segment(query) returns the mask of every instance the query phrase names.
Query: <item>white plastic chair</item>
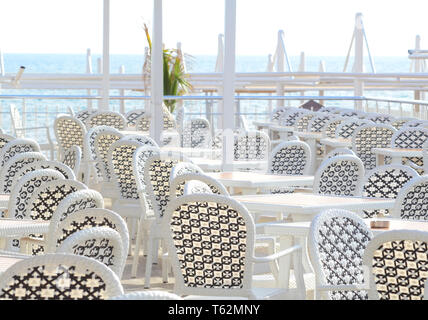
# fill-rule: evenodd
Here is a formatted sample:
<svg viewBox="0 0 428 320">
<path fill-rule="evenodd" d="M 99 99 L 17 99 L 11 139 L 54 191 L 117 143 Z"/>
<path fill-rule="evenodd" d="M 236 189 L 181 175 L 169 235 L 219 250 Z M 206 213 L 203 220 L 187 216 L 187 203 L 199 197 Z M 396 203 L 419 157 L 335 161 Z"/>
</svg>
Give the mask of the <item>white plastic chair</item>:
<svg viewBox="0 0 428 320">
<path fill-rule="evenodd" d="M 84 143 L 84 139 L 86 132 L 86 128 L 84 123 L 78 119 L 74 117 L 66 115 L 59 115 L 54 122 L 54 131 L 58 145 L 58 152 L 57 159 L 61 158 L 64 151 L 75 145 L 79 146 L 82 150 L 83 153 L 85 153 Z"/>
<path fill-rule="evenodd" d="M 117 112 L 111 111 L 97 111 L 89 116 L 86 122 L 89 128 L 91 128 L 97 126 L 105 125 L 106 126 L 112 127 L 118 130 L 125 130 L 127 121 L 123 115 Z"/>
<path fill-rule="evenodd" d="M 0 152 L 0 167 L 3 167 L 7 161 L 16 155 L 21 153 L 30 152 L 40 152 L 40 148 L 37 142 L 31 139 L 14 139 L 3 146 Z"/>
<path fill-rule="evenodd" d="M 76 177 L 78 177 L 80 172 L 80 167 L 82 156 L 82 152 L 80 147 L 78 146 L 72 146 L 72 147 L 64 151 L 62 162 L 62 163 L 66 165 L 72 169 Z"/>
</svg>

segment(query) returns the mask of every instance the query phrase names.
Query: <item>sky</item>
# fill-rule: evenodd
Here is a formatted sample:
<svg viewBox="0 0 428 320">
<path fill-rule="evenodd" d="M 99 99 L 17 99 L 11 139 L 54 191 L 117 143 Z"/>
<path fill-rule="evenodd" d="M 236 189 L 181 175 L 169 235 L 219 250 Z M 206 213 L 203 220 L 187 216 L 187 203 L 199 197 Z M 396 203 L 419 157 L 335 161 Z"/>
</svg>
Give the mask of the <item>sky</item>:
<svg viewBox="0 0 428 320">
<path fill-rule="evenodd" d="M 408 49 L 414 48 L 415 36 L 419 34 L 422 40 L 422 48 L 428 49 L 428 0 L 414 0 L 407 3 L 401 0 L 245 0 L 237 0 L 237 37 L 236 43 L 237 55 L 267 55 L 273 53 L 275 49 L 278 29 L 284 30 L 286 48 L 289 55 L 299 55 L 303 50 L 307 56 L 345 56 L 350 43 L 354 26 L 355 14 L 361 11 L 372 55 L 377 56 L 406 56 Z M 91 48 L 93 53 L 102 53 L 102 14 L 103 0 L 0 0 L 0 49 L 5 53 L 86 53 L 86 48 Z M 217 51 L 217 39 L 219 34 L 224 32 L 224 0 L 163 0 L 163 39 L 167 47 L 175 47 L 177 42 L 181 42 L 185 52 L 194 55 L 215 55 Z M 143 54 L 146 43 L 142 26 L 145 21 L 151 29 L 153 5 L 153 0 L 111 0 L 111 26 L 110 51 L 114 54 Z"/>
</svg>

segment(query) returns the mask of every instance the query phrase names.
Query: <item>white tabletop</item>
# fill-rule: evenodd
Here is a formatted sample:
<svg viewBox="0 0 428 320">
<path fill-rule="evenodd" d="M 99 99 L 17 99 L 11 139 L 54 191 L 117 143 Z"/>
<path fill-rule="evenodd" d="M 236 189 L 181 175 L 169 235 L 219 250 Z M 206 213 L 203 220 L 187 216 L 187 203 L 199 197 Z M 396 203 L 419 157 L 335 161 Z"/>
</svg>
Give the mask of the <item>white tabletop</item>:
<svg viewBox="0 0 428 320">
<path fill-rule="evenodd" d="M 290 193 L 288 194 L 266 194 L 246 196 L 234 196 L 233 198 L 246 206 L 251 211 L 262 211 L 294 214 L 311 215 L 316 214 L 326 209 L 337 208 L 353 211 L 383 209 L 392 209 L 395 199 L 385 199 L 354 197 L 344 197 L 320 195 L 311 193 Z"/>
<path fill-rule="evenodd" d="M 337 138 L 322 138 L 321 140 L 320 138 L 320 143 L 326 145 L 333 147 L 333 148 L 348 147 L 352 146 L 352 141 L 351 139 Z"/>
<path fill-rule="evenodd" d="M 192 157 L 191 159 L 193 163 L 199 166 L 202 170 L 207 171 L 218 171 L 222 169 L 222 160 L 218 159 L 209 159 L 197 157 Z M 267 169 L 267 160 L 253 160 L 245 161 L 242 160 L 238 161 L 233 161 L 233 168 L 236 169 L 242 168 L 259 169 Z"/>
<path fill-rule="evenodd" d="M 318 140 L 323 138 L 324 137 L 323 133 L 319 132 L 312 132 L 304 131 L 306 132 L 297 131 L 293 131 L 293 134 L 296 136 L 307 139 L 314 139 Z"/>
<path fill-rule="evenodd" d="M 218 180 L 227 187 L 253 188 L 296 187 L 308 187 L 313 185 L 314 176 L 301 176 L 295 175 L 291 176 L 267 174 L 250 172 L 215 172 L 206 174 Z"/>
</svg>

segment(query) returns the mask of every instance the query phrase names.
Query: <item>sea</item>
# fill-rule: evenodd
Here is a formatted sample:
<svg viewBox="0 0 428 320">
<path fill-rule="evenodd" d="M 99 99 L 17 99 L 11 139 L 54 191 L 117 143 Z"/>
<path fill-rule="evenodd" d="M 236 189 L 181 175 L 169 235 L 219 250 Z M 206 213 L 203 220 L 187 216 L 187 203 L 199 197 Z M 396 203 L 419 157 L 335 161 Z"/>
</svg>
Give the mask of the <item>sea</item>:
<svg viewBox="0 0 428 320">
<path fill-rule="evenodd" d="M 44 123 L 50 124 L 58 113 L 68 113 L 68 108 L 78 111 L 87 108 L 87 100 L 81 100 L 24 99 L 0 99 L 0 126 L 7 132 L 11 132 L 9 109 L 11 103 L 15 104 L 21 112 L 25 109 L 23 120 L 25 126 L 35 126 Z M 4 59 L 5 73 L 16 73 L 20 66 L 25 66 L 25 74 L 34 73 L 86 73 L 86 54 L 20 54 L 4 53 Z M 133 74 L 141 73 L 144 62 L 144 55 L 112 54 L 110 58 L 110 73 L 118 73 L 122 65 L 126 73 Z M 245 116 L 250 126 L 253 120 L 266 120 L 270 110 L 276 106 L 276 102 L 254 101 L 240 101 L 240 110 Z M 305 71 L 318 71 L 322 60 L 327 72 L 343 72 L 345 56 L 305 56 Z M 410 61 L 406 56 L 401 57 L 374 57 L 376 71 L 380 73 L 410 72 Z M 268 56 L 236 56 L 236 72 L 266 72 Z M 206 55 L 195 55 L 188 58 L 186 65 L 188 72 L 215 72 L 216 56 Z M 0 94 L 70 94 L 87 94 L 86 90 L 34 90 L 0 89 Z M 184 101 L 185 114 L 189 117 L 197 117 L 206 115 L 206 101 Z M 371 91 L 365 95 L 381 97 L 413 99 L 413 91 Z M 353 108 L 353 102 L 333 101 L 325 101 L 325 106 L 339 106 Z M 146 102 L 140 101 L 127 101 L 125 106 L 126 110 L 144 107 Z M 291 56 L 289 60 L 293 70 L 299 70 L 300 56 Z M 352 91 L 329 91 L 324 95 L 345 96 L 353 95 Z M 97 71 L 97 61 L 100 55 L 92 54 L 92 70 Z M 110 109 L 119 111 L 120 106 L 118 101 L 111 101 Z M 141 93 L 126 90 L 125 95 L 137 95 Z M 299 105 L 301 101 L 292 101 L 285 104 L 292 105 Z M 366 58 L 365 70 L 372 70 Z M 307 91 L 306 95 L 318 95 L 317 91 L 311 92 Z M 117 90 L 111 90 L 110 95 L 118 95 Z M 348 68 L 353 65 L 352 57 L 348 64 Z M 216 112 L 216 103 L 214 103 L 212 112 Z M 298 91 L 289 95 L 302 95 Z"/>
</svg>

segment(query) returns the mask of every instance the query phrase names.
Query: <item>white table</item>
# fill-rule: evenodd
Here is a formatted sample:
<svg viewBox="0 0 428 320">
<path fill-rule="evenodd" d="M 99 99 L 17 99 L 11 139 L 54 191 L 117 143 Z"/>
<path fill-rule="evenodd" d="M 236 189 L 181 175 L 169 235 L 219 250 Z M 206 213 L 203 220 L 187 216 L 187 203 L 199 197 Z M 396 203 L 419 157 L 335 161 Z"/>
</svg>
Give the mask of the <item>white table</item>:
<svg viewBox="0 0 428 320">
<path fill-rule="evenodd" d="M 377 161 L 377 165 L 379 166 L 385 164 L 385 157 L 389 156 L 390 158 L 391 156 L 391 163 L 394 164 L 401 164 L 402 162 L 402 158 L 407 157 L 423 157 L 423 150 L 421 149 L 415 149 L 393 148 L 374 148 L 373 147 L 372 152 L 376 154 Z"/>
<path fill-rule="evenodd" d="M 197 157 L 192 157 L 191 159 L 193 163 L 199 166 L 203 170 L 207 172 L 218 171 L 222 170 L 222 160 L 218 159 L 209 159 Z M 268 165 L 266 160 L 249 160 L 247 161 L 241 160 L 237 161 L 233 161 L 232 165 L 233 169 L 231 170 L 239 170 L 240 168 L 244 168 L 257 169 L 262 171 L 266 171 Z"/>
<path fill-rule="evenodd" d="M 272 124 L 270 125 L 269 126 L 269 131 L 271 132 L 278 133 L 279 136 L 281 140 L 285 140 L 286 141 L 288 139 L 289 133 L 293 133 L 295 129 L 295 127 L 293 126 L 281 126 L 276 124 Z"/>
<path fill-rule="evenodd" d="M 345 197 L 321 195 L 310 193 L 292 193 L 288 194 L 266 194 L 246 196 L 233 196 L 233 198 L 246 206 L 250 212 L 259 213 L 268 212 L 285 213 L 289 215 L 293 221 L 308 221 L 312 220 L 313 216 L 327 209 L 331 209 L 338 208 L 358 212 L 363 210 L 390 209 L 394 206 L 395 199 L 363 198 L 364 197 Z"/>
<path fill-rule="evenodd" d="M 352 147 L 352 139 L 338 138 L 324 138 L 320 140 L 321 144 L 325 145 L 325 152 L 326 156 L 331 150 L 338 148 L 348 148 Z"/>
<path fill-rule="evenodd" d="M 210 176 L 221 182 L 225 187 L 234 188 L 240 188 L 243 194 L 252 194 L 257 193 L 257 190 L 263 188 L 267 189 L 272 188 L 297 187 L 313 187 L 314 176 L 307 176 L 289 175 L 291 176 L 267 174 L 251 172 L 216 172 L 214 173 L 206 173 Z"/>
</svg>

